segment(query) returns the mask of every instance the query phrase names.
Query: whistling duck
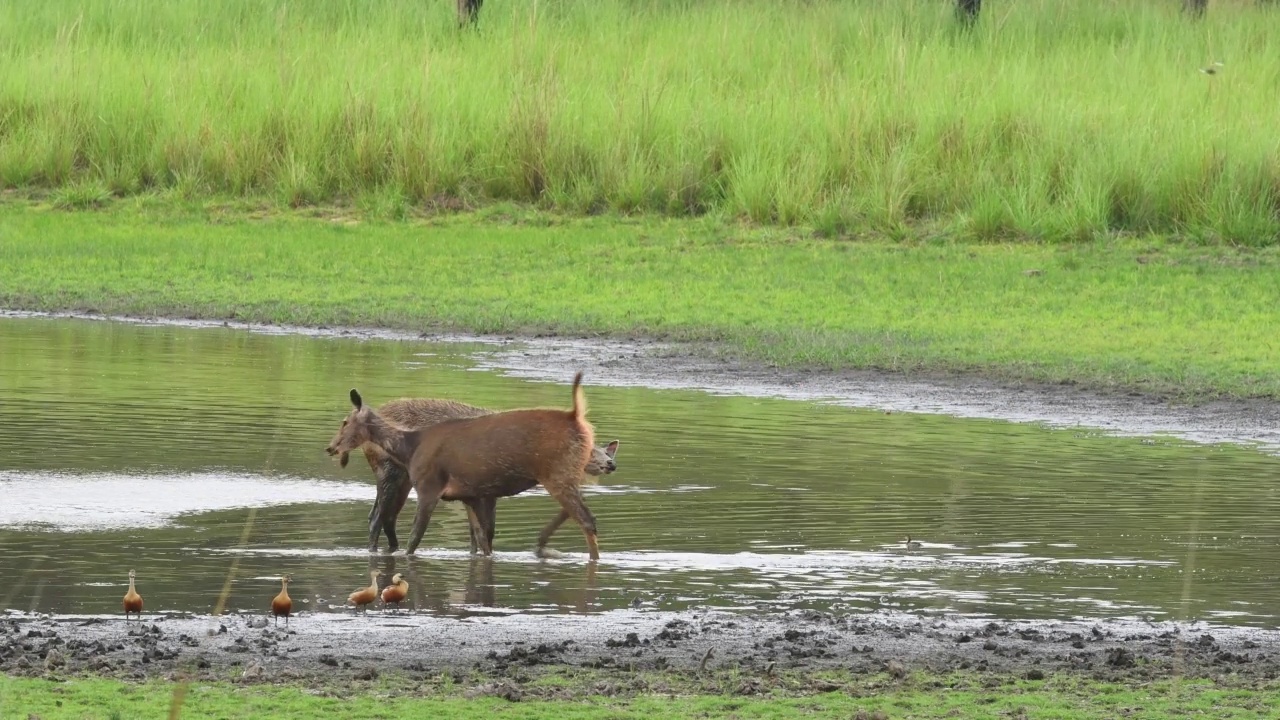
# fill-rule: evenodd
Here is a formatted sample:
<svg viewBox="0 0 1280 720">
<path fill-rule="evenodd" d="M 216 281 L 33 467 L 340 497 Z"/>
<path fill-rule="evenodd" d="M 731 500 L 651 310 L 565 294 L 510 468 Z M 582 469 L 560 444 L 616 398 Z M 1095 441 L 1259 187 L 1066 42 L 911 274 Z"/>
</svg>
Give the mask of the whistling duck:
<svg viewBox="0 0 1280 720">
<path fill-rule="evenodd" d="M 286 627 L 288 626 L 292 605 L 292 601 L 288 593 L 287 589 L 291 576 L 286 574 L 281 577 L 282 587 L 280 592 L 272 601 L 272 613 L 275 618 L 275 622 L 278 627 L 278 618 L 283 615 L 286 619 Z"/>
<path fill-rule="evenodd" d="M 379 573 L 377 570 L 370 571 L 371 579 L 371 585 L 355 592 L 350 595 L 348 599 L 357 609 L 365 608 L 367 612 L 367 605 L 377 599 L 378 595 L 377 580 Z"/>
<path fill-rule="evenodd" d="M 143 606 L 143 599 L 137 592 L 135 588 L 135 571 L 131 569 L 128 574 L 129 580 L 129 588 L 123 599 L 123 606 L 126 616 L 126 622 L 128 622 L 129 614 L 133 613 L 137 614 L 140 622 L 140 616 Z"/>
<path fill-rule="evenodd" d="M 401 574 L 397 572 L 392 579 L 392 584 L 383 589 L 381 596 L 384 605 L 395 602 L 398 610 L 401 602 L 407 597 L 408 583 L 403 578 Z"/>
<path fill-rule="evenodd" d="M 905 546 L 908 550 L 916 550 L 921 548 L 922 544 L 918 541 L 913 541 L 910 535 L 907 535 L 903 541 Z"/>
</svg>

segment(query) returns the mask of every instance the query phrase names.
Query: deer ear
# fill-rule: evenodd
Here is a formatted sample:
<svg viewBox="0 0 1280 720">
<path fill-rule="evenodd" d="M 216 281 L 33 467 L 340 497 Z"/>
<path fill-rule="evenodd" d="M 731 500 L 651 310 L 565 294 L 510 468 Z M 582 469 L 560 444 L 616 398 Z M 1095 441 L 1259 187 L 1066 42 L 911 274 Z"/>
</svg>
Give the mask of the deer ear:
<svg viewBox="0 0 1280 720">
<path fill-rule="evenodd" d="M 350 398 L 353 405 L 356 409 L 362 408 L 362 399 L 360 395 L 357 390 L 353 388 L 350 392 Z"/>
<path fill-rule="evenodd" d="M 615 457 L 618 448 L 620 444 L 618 440 L 614 440 L 608 444 L 605 448 L 605 452 L 608 457 L 613 458 Z"/>
</svg>

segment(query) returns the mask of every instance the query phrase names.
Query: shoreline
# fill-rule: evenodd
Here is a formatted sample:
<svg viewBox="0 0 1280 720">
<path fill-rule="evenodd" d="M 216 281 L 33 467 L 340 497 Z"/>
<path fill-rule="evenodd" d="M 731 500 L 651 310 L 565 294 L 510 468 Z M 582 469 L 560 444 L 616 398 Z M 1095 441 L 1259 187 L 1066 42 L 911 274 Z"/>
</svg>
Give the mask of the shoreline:
<svg viewBox="0 0 1280 720">
<path fill-rule="evenodd" d="M 557 336 L 492 335 L 427 331 L 417 333 L 374 327 L 313 327 L 179 318 L 106 315 L 71 311 L 49 312 L 0 309 L 0 318 L 68 319 L 201 329 L 229 329 L 277 335 L 300 335 L 318 338 L 478 344 L 490 348 L 471 352 L 478 367 L 512 377 L 545 382 L 565 382 L 567 367 L 585 370 L 587 385 L 697 391 L 715 394 L 817 402 L 878 411 L 914 413 L 1033 424 L 1060 429 L 1079 429 L 1126 437 L 1166 436 L 1201 444 L 1226 443 L 1251 446 L 1270 454 L 1280 454 L 1280 402 L 1261 400 L 1215 400 L 1193 405 L 1175 403 L 1142 393 L 1102 393 L 1069 386 L 1029 382 L 999 382 L 977 376 L 915 374 L 870 370 L 819 370 L 770 367 L 760 363 L 728 358 L 715 345 L 648 340 Z"/>
<path fill-rule="evenodd" d="M 807 610 L 767 616 L 706 610 L 675 613 L 624 611 L 588 616 L 477 616 L 461 619 L 411 613 L 297 614 L 287 627 L 274 627 L 265 615 L 150 616 L 126 626 L 122 618 L 97 616 L 50 617 L 11 612 L 0 617 L 0 667 L 6 674 L 31 677 L 83 673 L 129 680 L 168 678 L 179 672 L 192 679 L 325 682 L 402 676 L 420 680 L 443 672 L 523 682 L 530 673 L 571 669 L 629 675 L 654 671 L 680 677 L 722 673 L 766 679 L 786 673 L 844 672 L 855 675 L 978 672 L 1035 680 L 1065 672 L 1103 681 L 1150 681 L 1168 678 L 1215 678 L 1225 675 L 1261 682 L 1280 676 L 1280 631 L 1189 623 L 1132 620 L 1004 621 L 987 618 L 926 618 L 905 613 L 832 614 Z"/>
</svg>

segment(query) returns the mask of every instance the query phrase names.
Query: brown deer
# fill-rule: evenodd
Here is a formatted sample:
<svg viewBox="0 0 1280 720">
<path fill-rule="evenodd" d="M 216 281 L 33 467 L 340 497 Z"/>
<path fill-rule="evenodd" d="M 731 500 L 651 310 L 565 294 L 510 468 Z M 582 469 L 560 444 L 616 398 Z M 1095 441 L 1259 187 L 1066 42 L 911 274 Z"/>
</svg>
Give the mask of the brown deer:
<svg viewBox="0 0 1280 720">
<path fill-rule="evenodd" d="M 406 430 L 390 423 L 371 408 L 364 407 L 361 396 L 354 388 L 349 395 L 354 406 L 326 450 L 332 456 L 343 456 L 368 442 L 378 446 L 406 469 L 419 499 L 408 554 L 416 552 L 434 509 L 440 499 L 476 499 L 514 494 L 511 488 L 527 489 L 537 483 L 560 503 L 566 517 L 573 517 L 582 528 L 592 560 L 600 559 L 595 522 L 582 497 L 580 488 L 594 442 L 594 431 L 587 418 L 581 371 L 574 376 L 572 410 L 532 409 L 498 412 L 472 418 L 448 420 L 420 430 Z M 555 521 L 539 536 L 539 553 L 560 522 Z"/>
<path fill-rule="evenodd" d="M 369 552 L 377 552 L 381 533 L 387 535 L 389 553 L 398 549 L 396 523 L 411 490 L 407 469 L 373 443 L 366 443 L 361 448 L 377 480 L 376 498 L 369 514 Z M 404 398 L 383 403 L 376 411 L 385 420 L 406 430 L 420 430 L 446 420 L 478 417 L 493 414 L 494 411 L 450 400 L 422 398 Z M 471 531 L 471 552 L 490 553 L 495 532 L 497 495 L 483 498 L 461 500 L 467 507 Z M 615 440 L 606 446 L 593 446 L 591 458 L 585 469 L 586 474 L 593 477 L 609 474 L 617 470 L 615 458 L 619 442 Z M 530 484 L 503 496 L 518 494 L 534 486 Z M 339 462 L 344 468 L 347 463 L 347 454 L 343 453 Z"/>
</svg>

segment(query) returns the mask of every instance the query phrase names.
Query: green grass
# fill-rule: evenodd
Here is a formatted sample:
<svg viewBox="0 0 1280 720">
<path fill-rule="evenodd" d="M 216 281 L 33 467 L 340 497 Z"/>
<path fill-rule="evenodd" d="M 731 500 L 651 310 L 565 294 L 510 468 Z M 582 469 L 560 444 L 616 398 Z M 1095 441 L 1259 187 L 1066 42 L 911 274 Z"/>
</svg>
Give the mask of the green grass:
<svg viewBox="0 0 1280 720">
<path fill-rule="evenodd" d="M 736 228 L 706 220 L 565 219 L 496 209 L 483 216 L 456 216 L 431 223 L 373 222 L 277 215 L 253 221 L 240 212 L 177 210 L 169 203 L 117 203 L 100 212 L 61 212 L 16 203 L 0 204 L 0 307 L 209 318 L 309 325 L 360 325 L 410 329 L 454 329 L 493 333 L 545 332 L 711 341 L 735 355 L 782 365 L 980 373 L 1001 379 L 1061 382 L 1183 396 L 1280 397 L 1280 349 L 1274 322 L 1280 302 L 1280 253 L 1273 250 L 1236 250 L 1137 240 L 1052 246 L 1043 244 L 859 243 L 811 239 L 780 231 Z"/>
<path fill-rule="evenodd" d="M 185 695 L 180 717 L 229 719 L 275 717 L 366 719 L 422 717 L 535 719 L 540 718 L 612 719 L 731 717 L 750 718 L 876 717 L 901 718 L 964 718 L 968 720 L 1019 718 L 1053 718 L 1064 720 L 1125 717 L 1137 720 L 1176 717 L 1247 718 L 1273 717 L 1280 708 L 1280 694 L 1274 687 L 1260 690 L 1223 687 L 1201 681 L 1164 681 L 1133 687 L 1096 681 L 1057 680 L 996 682 L 988 689 L 972 678 L 952 677 L 930 682 L 910 680 L 902 684 L 852 679 L 847 690 L 805 696 L 778 690 L 750 696 L 659 692 L 605 697 L 575 679 L 559 689 L 561 699 L 540 699 L 536 691 L 517 703 L 490 697 L 467 697 L 461 688 L 443 689 L 424 686 L 407 694 L 384 682 L 340 689 L 306 688 L 300 684 L 277 686 L 241 686 L 225 683 L 194 684 Z M 38 716 L 41 720 L 131 718 L 167 718 L 174 686 L 166 682 L 129 683 L 100 679 L 75 679 L 63 682 L 0 677 L 0 717 Z"/>
<path fill-rule="evenodd" d="M 1280 77 L 1280 9 L 1250 0 L 1215 0 L 1203 20 L 1188 19 L 1177 0 L 1032 0 L 992 5 L 969 32 L 957 28 L 949 1 L 779 3 L 774 0 L 569 0 L 489 3 L 477 32 L 458 32 L 446 0 L 220 0 L 214 4 L 163 0 L 53 0 L 0 5 L 0 187 L 39 190 L 69 208 L 98 206 L 107 198 L 163 190 L 188 199 L 215 193 L 268 199 L 285 207 L 342 201 L 392 216 L 416 209 L 515 201 L 571 213 L 713 214 L 816 228 L 829 235 L 868 232 L 991 240 L 1092 238 L 1111 233 L 1149 233 L 1267 246 L 1280 239 L 1280 134 L 1275 133 L 1275 93 Z M 1216 75 L 1198 72 L 1215 60 L 1226 63 Z"/>
</svg>

